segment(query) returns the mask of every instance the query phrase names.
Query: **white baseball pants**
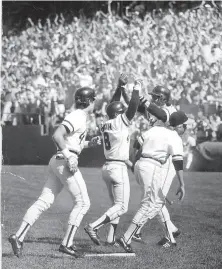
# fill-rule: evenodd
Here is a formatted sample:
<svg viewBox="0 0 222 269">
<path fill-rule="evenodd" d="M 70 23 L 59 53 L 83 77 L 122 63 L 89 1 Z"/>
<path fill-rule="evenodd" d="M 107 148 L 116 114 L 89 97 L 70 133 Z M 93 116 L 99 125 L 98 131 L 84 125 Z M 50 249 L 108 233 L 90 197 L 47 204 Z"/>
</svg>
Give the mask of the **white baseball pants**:
<svg viewBox="0 0 222 269">
<path fill-rule="evenodd" d="M 163 179 L 162 172 L 162 168 L 161 164 L 154 160 L 146 158 L 142 158 L 136 162 L 134 172 L 137 180 L 142 190 L 142 197 L 140 207 L 133 219 L 133 223 L 137 224 L 139 226 L 143 225 L 147 220 L 155 217 L 161 209 L 165 203 L 165 198 L 162 192 Z"/>
<path fill-rule="evenodd" d="M 104 181 L 105 181 L 109 194 L 109 196 L 113 204 L 113 206 L 105 213 L 110 219 L 112 224 L 118 224 L 119 222 L 119 217 L 128 211 L 128 207 L 130 192 L 130 187 L 128 173 L 126 164 L 121 162 L 113 161 L 111 162 L 107 162 L 103 165 L 102 172 L 102 176 Z"/>
<path fill-rule="evenodd" d="M 165 164 L 162 165 L 162 172 L 163 180 L 162 191 L 165 197 L 166 197 L 168 193 L 174 178 L 175 178 L 176 174 L 176 172 L 172 161 L 172 157 L 170 156 Z"/>
<path fill-rule="evenodd" d="M 74 204 L 69 217 L 68 224 L 73 225 L 79 227 L 80 224 L 83 217 L 87 212 L 90 206 L 90 202 L 85 182 L 79 169 L 74 175 L 68 169 L 66 161 L 63 159 L 57 160 L 54 155 L 49 162 L 49 169 L 48 178 L 44 186 L 41 194 L 37 201 L 29 208 L 26 214 L 23 219 L 25 221 L 31 225 L 36 221 L 43 212 L 50 208 L 54 201 L 56 197 L 61 191 L 65 187 L 70 193 L 73 199 Z"/>
</svg>

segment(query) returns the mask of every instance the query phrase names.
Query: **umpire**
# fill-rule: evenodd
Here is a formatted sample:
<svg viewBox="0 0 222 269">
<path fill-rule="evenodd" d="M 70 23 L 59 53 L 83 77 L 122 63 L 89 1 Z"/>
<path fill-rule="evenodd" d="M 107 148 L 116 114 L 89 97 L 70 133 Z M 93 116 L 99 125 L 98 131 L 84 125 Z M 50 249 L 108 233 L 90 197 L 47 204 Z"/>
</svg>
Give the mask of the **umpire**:
<svg viewBox="0 0 222 269">
<path fill-rule="evenodd" d="M 218 172 L 222 172 L 222 125 L 221 123 L 218 127 L 217 132 L 217 141 L 213 142 L 212 141 L 208 141 L 198 144 L 194 150 L 193 151 L 193 158 L 189 171 L 199 171 Z"/>
</svg>

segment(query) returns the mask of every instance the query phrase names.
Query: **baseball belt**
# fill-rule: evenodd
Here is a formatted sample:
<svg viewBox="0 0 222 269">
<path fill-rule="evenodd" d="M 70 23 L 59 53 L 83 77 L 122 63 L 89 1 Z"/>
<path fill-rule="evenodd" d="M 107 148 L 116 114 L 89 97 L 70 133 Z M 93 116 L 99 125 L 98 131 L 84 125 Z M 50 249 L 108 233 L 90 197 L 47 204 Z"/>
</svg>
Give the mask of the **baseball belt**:
<svg viewBox="0 0 222 269">
<path fill-rule="evenodd" d="M 125 163 L 125 161 L 124 160 L 112 159 L 106 159 L 106 162 L 121 162 Z"/>
<path fill-rule="evenodd" d="M 64 155 L 59 151 L 58 151 L 55 156 L 55 159 L 60 160 L 64 159 Z M 68 150 L 71 152 L 77 155 L 78 157 L 79 155 L 79 153 L 73 150 Z"/>
<path fill-rule="evenodd" d="M 155 158 L 149 156 L 143 155 L 141 155 L 142 158 L 151 159 L 161 164 L 162 166 L 163 163 L 159 160 Z"/>
</svg>

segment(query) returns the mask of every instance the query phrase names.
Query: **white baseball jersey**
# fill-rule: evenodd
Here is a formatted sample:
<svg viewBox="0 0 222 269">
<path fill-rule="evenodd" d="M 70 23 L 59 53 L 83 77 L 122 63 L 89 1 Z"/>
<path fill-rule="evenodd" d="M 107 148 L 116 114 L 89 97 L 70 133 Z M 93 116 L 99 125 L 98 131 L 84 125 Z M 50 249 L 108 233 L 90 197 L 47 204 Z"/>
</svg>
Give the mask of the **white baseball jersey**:
<svg viewBox="0 0 222 269">
<path fill-rule="evenodd" d="M 143 135 L 138 138 L 138 142 L 140 143 L 142 147 L 142 151 L 141 156 L 154 159 L 162 163 L 162 164 L 166 163 L 166 162 L 170 155 L 172 156 L 172 160 L 182 160 L 183 158 L 183 145 L 181 137 L 180 137 L 176 131 L 168 129 L 164 127 L 160 126 L 154 126 L 154 127 L 145 132 Z"/>
<path fill-rule="evenodd" d="M 101 132 L 103 137 L 103 142 L 104 154 L 106 159 L 119 160 L 120 160 L 124 161 L 129 159 L 129 149 L 130 143 L 129 128 L 130 122 L 127 117 L 125 113 L 124 113 L 120 115 L 119 115 L 115 118 L 107 121 L 103 124 L 101 128 Z"/>
<path fill-rule="evenodd" d="M 80 109 L 76 109 L 66 116 L 62 123 L 67 129 L 69 133 L 68 134 L 65 138 L 66 147 L 70 150 L 73 150 L 79 154 L 80 154 L 82 150 L 84 147 L 84 143 L 86 135 L 87 120 L 87 116 L 86 112 Z"/>
<path fill-rule="evenodd" d="M 171 105 L 169 106 L 163 105 L 165 106 L 161 107 L 166 113 L 167 117 L 167 119 L 165 123 L 160 120 L 159 120 L 154 116 L 150 114 L 147 115 L 149 115 L 147 119 L 149 122 L 150 126 L 164 126 L 168 124 L 169 122 L 170 115 L 174 112 L 176 112 L 177 111 L 175 107 Z"/>
</svg>

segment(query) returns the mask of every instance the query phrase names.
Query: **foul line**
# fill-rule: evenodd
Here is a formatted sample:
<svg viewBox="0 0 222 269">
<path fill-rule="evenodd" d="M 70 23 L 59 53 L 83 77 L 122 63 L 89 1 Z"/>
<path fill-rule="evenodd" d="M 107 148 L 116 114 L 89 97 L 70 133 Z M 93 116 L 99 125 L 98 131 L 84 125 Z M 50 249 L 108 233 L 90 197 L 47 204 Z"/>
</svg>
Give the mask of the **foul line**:
<svg viewBox="0 0 222 269">
<path fill-rule="evenodd" d="M 1 172 L 1 174 L 8 174 L 23 180 L 25 181 L 27 180 L 23 177 L 17 175 L 10 172 Z"/>
</svg>

